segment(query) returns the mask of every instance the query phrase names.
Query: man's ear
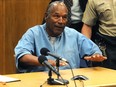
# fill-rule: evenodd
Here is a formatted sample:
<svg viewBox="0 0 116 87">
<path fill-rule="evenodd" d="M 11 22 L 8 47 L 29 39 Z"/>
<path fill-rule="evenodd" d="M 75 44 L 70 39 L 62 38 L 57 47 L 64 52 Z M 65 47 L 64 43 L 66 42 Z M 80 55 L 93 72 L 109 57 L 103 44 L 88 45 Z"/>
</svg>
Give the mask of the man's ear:
<svg viewBox="0 0 116 87">
<path fill-rule="evenodd" d="M 45 12 L 45 18 L 44 16 L 45 20 L 46 21 L 48 17 L 48 16 L 47 12 L 46 14 Z"/>
</svg>

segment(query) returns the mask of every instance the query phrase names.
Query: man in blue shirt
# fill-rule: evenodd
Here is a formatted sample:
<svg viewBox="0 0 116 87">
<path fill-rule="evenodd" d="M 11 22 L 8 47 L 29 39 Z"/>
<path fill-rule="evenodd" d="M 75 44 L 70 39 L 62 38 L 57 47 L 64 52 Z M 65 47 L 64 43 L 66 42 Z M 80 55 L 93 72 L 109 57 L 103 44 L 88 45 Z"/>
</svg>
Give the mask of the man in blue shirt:
<svg viewBox="0 0 116 87">
<path fill-rule="evenodd" d="M 41 55 L 40 51 L 42 47 L 49 49 L 51 53 L 53 53 L 57 54 L 62 57 L 66 58 L 67 61 L 71 64 L 72 68 L 76 68 L 80 67 L 80 59 L 83 58 L 89 61 L 96 61 L 100 62 L 106 59 L 106 57 L 103 57 L 101 52 L 97 46 L 91 40 L 86 38 L 85 36 L 78 32 L 74 29 L 67 27 L 66 27 L 68 11 L 64 3 L 59 1 L 57 1 L 50 4 L 46 12 L 46 18 L 45 16 L 46 23 L 42 25 L 37 25 L 29 29 L 28 30 L 22 37 L 15 48 L 16 64 L 17 67 L 20 72 L 27 72 L 42 71 L 46 70 L 46 67 L 40 64 L 38 60 L 39 56 Z M 54 66 L 56 65 L 55 59 L 50 56 L 47 56 L 48 60 L 49 63 Z M 69 69 L 70 67 L 64 62 L 60 62 L 60 69 Z M 85 56 L 86 55 L 88 56 Z"/>
</svg>

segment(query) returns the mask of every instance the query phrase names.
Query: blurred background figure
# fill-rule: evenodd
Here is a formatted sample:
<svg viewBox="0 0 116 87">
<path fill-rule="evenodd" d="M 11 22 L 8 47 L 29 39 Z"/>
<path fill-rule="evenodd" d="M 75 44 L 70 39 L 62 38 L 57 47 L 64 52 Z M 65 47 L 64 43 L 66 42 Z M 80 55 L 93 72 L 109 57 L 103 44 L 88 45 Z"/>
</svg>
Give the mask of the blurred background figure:
<svg viewBox="0 0 116 87">
<path fill-rule="evenodd" d="M 85 12 L 84 13 L 83 20 L 84 24 L 82 29 L 82 33 L 87 37 L 91 39 L 92 31 L 93 31 L 92 26 L 94 26 L 95 25 L 97 20 L 99 21 L 99 28 L 97 34 L 98 37 L 96 38 L 96 42 L 102 51 L 105 57 L 106 55 L 108 59 L 106 61 L 102 62 L 101 66 L 113 69 L 116 69 L 116 0 L 99 0 L 99 2 L 96 0 L 88 0 L 88 1 Z"/>
</svg>

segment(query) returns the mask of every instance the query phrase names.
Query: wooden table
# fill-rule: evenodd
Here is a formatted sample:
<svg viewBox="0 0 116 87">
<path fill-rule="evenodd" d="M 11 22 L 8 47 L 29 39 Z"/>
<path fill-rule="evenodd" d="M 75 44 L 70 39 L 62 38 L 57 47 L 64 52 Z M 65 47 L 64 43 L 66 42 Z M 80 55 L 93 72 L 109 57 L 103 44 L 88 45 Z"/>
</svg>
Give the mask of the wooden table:
<svg viewBox="0 0 116 87">
<path fill-rule="evenodd" d="M 88 80 L 84 80 L 82 81 L 76 80 L 77 87 L 116 87 L 116 70 L 106 69 L 108 68 L 96 67 L 90 67 L 92 68 L 87 68 L 73 69 L 74 75 L 83 75 L 89 78 Z M 40 87 L 40 85 L 41 85 L 49 78 L 48 73 L 49 72 L 35 72 L 31 73 L 27 73 L 17 74 L 4 75 L 7 76 L 20 79 L 21 81 L 16 82 L 6 83 L 6 85 L 0 85 L 0 87 Z M 71 80 L 72 76 L 71 70 L 60 70 L 60 73 L 63 78 L 69 81 L 68 87 L 75 87 L 74 82 L 75 81 Z M 47 83 L 42 86 L 43 87 L 67 87 L 64 85 L 48 85 Z M 54 75 L 52 76 L 54 79 L 58 79 L 57 78 L 56 74 L 52 73 Z M 84 84 L 84 86 L 81 85 Z"/>
</svg>

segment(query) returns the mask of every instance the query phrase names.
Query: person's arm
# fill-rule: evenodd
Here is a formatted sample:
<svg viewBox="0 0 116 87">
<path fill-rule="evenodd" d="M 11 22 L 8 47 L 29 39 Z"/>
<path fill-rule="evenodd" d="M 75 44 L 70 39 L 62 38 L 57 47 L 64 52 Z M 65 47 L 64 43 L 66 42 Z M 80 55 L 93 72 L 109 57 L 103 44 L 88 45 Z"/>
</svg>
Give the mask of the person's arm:
<svg viewBox="0 0 116 87">
<path fill-rule="evenodd" d="M 40 66 L 41 65 L 38 60 L 38 57 L 36 56 L 34 56 L 30 54 L 27 54 L 23 56 L 19 59 L 19 62 L 22 62 L 28 64 L 26 65 L 31 65 Z"/>
<path fill-rule="evenodd" d="M 32 54 L 27 54 L 25 55 L 19 59 L 19 62 L 22 62 L 27 64 L 28 65 L 41 66 L 43 64 L 40 64 L 39 60 L 38 62 L 39 58 L 38 60 L 39 57 L 31 55 Z M 57 61 L 53 60 L 48 59 L 48 61 L 52 66 L 56 66 L 56 62 Z M 64 66 L 68 64 L 67 63 L 62 61 L 60 62 L 60 66 Z"/>
<path fill-rule="evenodd" d="M 100 62 L 106 60 L 107 58 L 102 55 L 102 53 L 97 45 L 92 41 L 84 36 L 85 35 L 80 34 L 80 37 L 78 39 L 79 49 L 80 53 L 80 57 L 85 59 L 86 60 Z"/>
<path fill-rule="evenodd" d="M 82 31 L 80 32 L 88 38 L 91 39 L 92 33 L 92 27 L 86 24 L 83 24 Z"/>
</svg>

